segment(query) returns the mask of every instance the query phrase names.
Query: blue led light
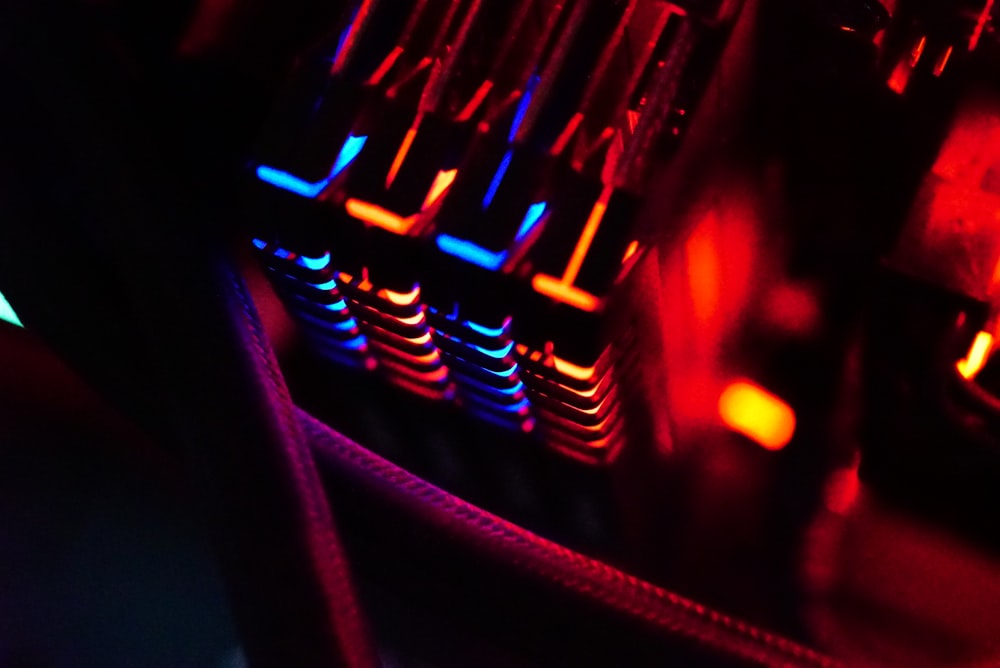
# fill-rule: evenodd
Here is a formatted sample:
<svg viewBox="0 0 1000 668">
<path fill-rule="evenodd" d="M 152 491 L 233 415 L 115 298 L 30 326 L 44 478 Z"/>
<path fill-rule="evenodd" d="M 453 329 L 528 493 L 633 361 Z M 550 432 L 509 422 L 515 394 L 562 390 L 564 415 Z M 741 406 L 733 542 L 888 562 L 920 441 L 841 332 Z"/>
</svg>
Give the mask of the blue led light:
<svg viewBox="0 0 1000 668">
<path fill-rule="evenodd" d="M 529 405 L 529 401 L 526 397 L 519 402 L 511 406 L 503 407 L 506 412 L 516 413 L 528 407 Z"/>
<path fill-rule="evenodd" d="M 259 166 L 256 171 L 257 177 L 261 180 L 277 187 L 310 199 L 317 197 L 329 184 L 331 180 L 335 177 L 355 159 L 364 146 L 367 140 L 367 136 L 357 136 L 350 135 L 341 149 L 327 178 L 314 183 L 309 182 L 283 171 L 263 165 Z"/>
<path fill-rule="evenodd" d="M 494 271 L 500 268 L 506 260 L 507 256 L 506 251 L 495 253 L 487 250 L 471 242 L 441 233 L 436 240 L 437 246 L 444 252 L 484 268 Z"/>
<path fill-rule="evenodd" d="M 484 197 L 481 208 L 485 209 L 490 206 L 509 167 L 512 157 L 512 150 L 508 150 L 503 157 L 497 170 Z"/>
<path fill-rule="evenodd" d="M 25 327 L 7 300 L 4 295 L 0 294 L 0 319 L 19 327 Z"/>
<path fill-rule="evenodd" d="M 267 243 L 261 239 L 255 238 L 252 243 L 258 249 L 263 251 L 267 247 Z"/>
<path fill-rule="evenodd" d="M 368 138 L 367 136 L 356 136 L 350 135 L 345 142 L 340 151 L 327 180 L 334 178 L 356 158 L 363 148 Z"/>
<path fill-rule="evenodd" d="M 470 347 L 490 357 L 497 359 L 503 359 L 511 352 L 514 346 L 514 342 L 512 341 L 503 348 L 496 350 L 487 349 L 474 344 L 470 344 Z"/>
<path fill-rule="evenodd" d="M 308 283 L 309 286 L 313 288 L 318 290 L 325 291 L 336 289 L 337 285 L 336 281 L 333 278 L 325 282 L 317 284 L 315 283 Z"/>
<path fill-rule="evenodd" d="M 539 75 L 533 75 L 527 84 L 523 95 L 520 101 L 514 117 L 507 141 L 512 143 L 525 116 L 533 94 L 533 92 L 540 79 Z"/>
<path fill-rule="evenodd" d="M 312 258 L 304 256 L 299 256 L 296 261 L 298 265 L 311 270 L 321 270 L 329 266 L 330 260 L 331 258 L 328 252 L 318 258 Z"/>
<path fill-rule="evenodd" d="M 274 252 L 275 256 L 281 259 L 287 259 L 291 257 L 292 253 L 286 249 L 282 248 L 277 248 Z"/>
<path fill-rule="evenodd" d="M 296 310 L 296 317 L 306 320 L 312 325 L 320 329 L 333 329 L 343 332 L 349 332 L 357 328 L 357 322 L 352 316 L 341 322 L 334 323 L 315 316 L 307 311 L 301 310 Z"/>
<path fill-rule="evenodd" d="M 464 325 L 476 332 L 488 337 L 499 337 L 505 332 L 503 327 L 494 329 L 492 328 L 488 328 L 472 321 L 465 321 Z"/>
<path fill-rule="evenodd" d="M 262 165 L 256 169 L 257 177 L 261 180 L 277 187 L 307 198 L 315 198 L 330 183 L 328 178 L 316 183 L 310 183 L 283 171 Z"/>
<path fill-rule="evenodd" d="M 358 336 L 348 341 L 337 344 L 341 347 L 353 350 L 359 350 L 365 347 L 367 342 L 364 335 L 359 334 Z"/>
<path fill-rule="evenodd" d="M 540 220 L 546 209 L 547 203 L 543 201 L 531 205 L 528 209 L 515 238 L 515 243 L 518 243 L 530 233 Z"/>
<path fill-rule="evenodd" d="M 339 312 L 347 309 L 346 303 L 342 297 L 341 299 L 336 302 L 332 304 L 325 304 L 321 306 L 326 309 L 332 311 Z"/>
</svg>

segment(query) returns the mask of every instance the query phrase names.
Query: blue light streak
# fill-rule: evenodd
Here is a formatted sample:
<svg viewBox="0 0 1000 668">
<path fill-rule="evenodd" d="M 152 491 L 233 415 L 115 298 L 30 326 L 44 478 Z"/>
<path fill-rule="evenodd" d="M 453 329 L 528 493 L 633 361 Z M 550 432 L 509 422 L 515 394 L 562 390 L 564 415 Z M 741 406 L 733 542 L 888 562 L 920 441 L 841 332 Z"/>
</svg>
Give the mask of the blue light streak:
<svg viewBox="0 0 1000 668">
<path fill-rule="evenodd" d="M 436 242 L 439 249 L 446 253 L 492 271 L 499 269 L 507 259 L 506 251 L 495 253 L 487 250 L 471 242 L 448 235 L 442 234 L 437 237 Z"/>
<path fill-rule="evenodd" d="M 367 136 L 356 136 L 350 135 L 345 142 L 334 164 L 330 174 L 327 180 L 334 178 L 356 158 L 363 148 L 368 138 Z"/>
<path fill-rule="evenodd" d="M 337 285 L 335 279 L 331 279 L 323 283 L 308 283 L 309 286 L 315 289 L 323 291 L 327 291 L 331 290 L 336 289 Z"/>
<path fill-rule="evenodd" d="M 477 351 L 495 359 L 504 359 L 512 350 L 515 342 L 511 341 L 504 347 L 498 350 L 487 349 L 474 344 L 466 344 Z"/>
<path fill-rule="evenodd" d="M 543 201 L 531 205 L 528 209 L 515 238 L 515 243 L 518 243 L 526 237 L 538 223 L 546 210 L 547 203 Z"/>
<path fill-rule="evenodd" d="M 504 334 L 504 328 L 502 327 L 494 329 L 486 327 L 477 323 L 470 321 L 465 321 L 463 324 L 476 332 L 488 337 L 498 337 Z"/>
<path fill-rule="evenodd" d="M 2 320 L 19 327 L 24 327 L 23 323 L 16 314 L 4 295 L 0 294 L 0 320 Z"/>
<path fill-rule="evenodd" d="M 346 303 L 342 297 L 340 300 L 332 304 L 326 304 L 322 305 L 325 309 L 336 312 L 340 312 L 347 309 Z"/>
<path fill-rule="evenodd" d="M 262 165 L 256 169 L 257 177 L 261 180 L 277 187 L 307 198 L 315 198 L 329 183 L 329 178 L 316 183 L 310 183 L 283 171 Z"/>
<path fill-rule="evenodd" d="M 257 238 L 254 238 L 252 243 L 257 249 L 262 250 L 266 250 L 267 242 Z"/>
<path fill-rule="evenodd" d="M 318 258 L 312 258 L 304 256 L 299 256 L 296 261 L 298 265 L 311 270 L 321 270 L 329 266 L 331 258 L 328 252 Z"/>
<path fill-rule="evenodd" d="M 525 90 L 515 114 L 508 137 L 508 142 L 513 142 L 519 128 L 522 123 L 525 116 L 535 88 L 541 79 L 538 75 L 533 75 L 529 80 L 525 88 Z"/>
<path fill-rule="evenodd" d="M 292 254 L 289 250 L 282 248 L 277 248 L 274 252 L 275 256 L 281 259 L 289 259 Z"/>
<path fill-rule="evenodd" d="M 485 195 L 482 204 L 484 210 L 490 206 L 494 198 L 509 167 L 513 154 L 512 150 L 508 150 L 504 155 Z"/>
<path fill-rule="evenodd" d="M 354 160 L 364 147 L 368 137 L 351 135 L 347 138 L 336 159 L 328 177 L 315 183 L 309 182 L 286 172 L 264 165 L 258 166 L 255 173 L 259 179 L 265 182 L 298 195 L 312 199 L 316 197 L 328 186 L 330 182 Z"/>
</svg>

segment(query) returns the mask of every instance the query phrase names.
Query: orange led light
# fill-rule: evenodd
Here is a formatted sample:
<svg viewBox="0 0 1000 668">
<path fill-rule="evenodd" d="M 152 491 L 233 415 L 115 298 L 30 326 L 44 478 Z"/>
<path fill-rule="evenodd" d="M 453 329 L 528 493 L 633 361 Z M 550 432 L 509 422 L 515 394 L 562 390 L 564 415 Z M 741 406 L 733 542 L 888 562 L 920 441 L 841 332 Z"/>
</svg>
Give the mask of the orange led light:
<svg viewBox="0 0 1000 668">
<path fill-rule="evenodd" d="M 596 375 L 596 367 L 582 367 L 571 363 L 556 356 L 553 356 L 553 361 L 556 371 L 562 374 L 583 382 L 591 381 Z"/>
<path fill-rule="evenodd" d="M 532 285 L 537 292 L 585 311 L 591 312 L 596 311 L 600 304 L 600 300 L 596 296 L 567 284 L 563 280 L 543 274 L 533 276 Z"/>
<path fill-rule="evenodd" d="M 420 294 L 420 287 L 416 286 L 408 293 L 401 293 L 385 289 L 379 291 L 378 295 L 394 304 L 402 306 L 406 306 L 414 304 L 419 298 Z"/>
<path fill-rule="evenodd" d="M 386 189 L 391 187 L 411 148 L 414 140 L 417 134 L 420 119 L 419 115 L 413 125 L 406 133 L 390 168 L 387 174 L 385 185 Z"/>
<path fill-rule="evenodd" d="M 601 306 L 601 300 L 592 294 L 573 286 L 607 209 L 608 203 L 613 193 L 613 186 L 605 185 L 587 220 L 568 263 L 561 278 L 557 278 L 544 274 L 538 274 L 533 277 L 532 284 L 535 291 L 585 311 L 594 312 Z"/>
<path fill-rule="evenodd" d="M 622 264 L 625 264 L 637 251 L 639 247 L 639 243 L 637 240 L 633 240 L 628 246 L 624 255 L 622 259 Z"/>
<path fill-rule="evenodd" d="M 976 336 L 965 358 L 956 363 L 956 367 L 959 373 L 967 380 L 972 380 L 981 370 L 985 364 L 992 347 L 994 337 L 989 333 L 980 331 Z"/>
<path fill-rule="evenodd" d="M 421 207 L 421 212 L 426 210 L 453 184 L 458 172 L 457 168 L 445 171 L 439 171 L 434 180 Z"/>
<path fill-rule="evenodd" d="M 401 235 L 406 235 L 416 222 L 417 216 L 402 217 L 377 205 L 351 198 L 345 202 L 345 209 L 349 215 L 365 223 L 379 227 L 393 233 Z"/>
<path fill-rule="evenodd" d="M 731 429 L 746 436 L 768 450 L 780 450 L 790 441 L 794 433 L 796 422 L 795 415 L 791 408 L 781 399 L 749 381 L 737 381 L 732 383 L 724 390 L 719 399 L 718 410 L 722 421 Z"/>
</svg>

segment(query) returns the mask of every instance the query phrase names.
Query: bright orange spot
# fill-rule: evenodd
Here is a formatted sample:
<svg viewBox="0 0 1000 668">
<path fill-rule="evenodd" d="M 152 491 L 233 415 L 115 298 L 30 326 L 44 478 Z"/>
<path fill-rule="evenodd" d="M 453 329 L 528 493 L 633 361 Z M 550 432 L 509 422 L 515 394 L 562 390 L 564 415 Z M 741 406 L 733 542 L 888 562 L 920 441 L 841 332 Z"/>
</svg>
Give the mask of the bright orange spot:
<svg viewBox="0 0 1000 668">
<path fill-rule="evenodd" d="M 564 280 L 543 274 L 536 274 L 532 280 L 532 286 L 537 292 L 585 311 L 591 312 L 596 311 L 600 304 L 600 300 L 595 296 L 580 289 L 567 284 Z"/>
<path fill-rule="evenodd" d="M 403 235 L 407 234 L 417 220 L 416 216 L 403 217 L 376 205 L 352 198 L 345 201 L 345 209 L 349 215 L 368 224 L 374 225 L 396 234 Z"/>
<path fill-rule="evenodd" d="M 396 292 L 386 289 L 380 291 L 378 295 L 396 305 L 405 306 L 411 305 L 419 299 L 420 293 L 420 287 L 416 285 L 410 293 L 402 293 Z"/>
<path fill-rule="evenodd" d="M 420 121 L 415 121 L 414 126 L 408 129 L 400 146 L 393 162 L 387 174 L 385 185 L 386 189 L 390 188 L 403 164 L 412 146 L 414 140 L 417 134 L 417 126 Z"/>
<path fill-rule="evenodd" d="M 959 372 L 965 379 L 970 380 L 974 378 L 984 366 L 993 344 L 993 336 L 986 332 L 980 331 L 975 338 L 966 357 L 957 363 L 956 367 Z"/>
<path fill-rule="evenodd" d="M 628 246 L 624 255 L 622 259 L 622 264 L 624 264 L 635 254 L 639 247 L 639 241 L 633 240 Z"/>
<path fill-rule="evenodd" d="M 564 273 L 563 279 L 565 283 L 572 284 L 575 280 L 583 263 L 594 237 L 597 232 L 606 211 L 613 189 L 606 185 L 598 200 L 594 205 Z"/>
<path fill-rule="evenodd" d="M 553 361 L 556 371 L 571 378 L 584 382 L 592 380 L 596 374 L 596 367 L 582 367 L 571 363 L 556 356 L 553 356 Z"/>
<path fill-rule="evenodd" d="M 794 412 L 784 401 L 749 381 L 737 381 L 730 384 L 723 392 L 719 399 L 718 406 L 719 414 L 723 421 L 729 428 L 750 438 L 766 449 L 771 450 L 780 450 L 790 441 L 794 433 L 796 421 Z"/>
<path fill-rule="evenodd" d="M 427 210 L 451 185 L 457 176 L 458 170 L 455 169 L 444 171 L 439 171 L 434 180 L 421 207 L 421 211 Z"/>
</svg>

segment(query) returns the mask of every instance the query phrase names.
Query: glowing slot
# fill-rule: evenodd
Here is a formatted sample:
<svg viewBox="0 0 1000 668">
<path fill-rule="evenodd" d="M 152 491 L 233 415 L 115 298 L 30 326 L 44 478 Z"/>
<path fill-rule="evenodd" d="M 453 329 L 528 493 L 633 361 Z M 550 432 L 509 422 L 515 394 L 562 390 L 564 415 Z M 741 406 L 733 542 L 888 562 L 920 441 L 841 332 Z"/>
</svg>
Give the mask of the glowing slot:
<svg viewBox="0 0 1000 668">
<path fill-rule="evenodd" d="M 573 286 L 606 212 L 613 190 L 612 186 L 606 185 L 590 213 L 561 279 L 540 273 L 532 278 L 532 286 L 537 292 L 585 311 L 596 311 L 601 302 L 596 296 Z"/>
<path fill-rule="evenodd" d="M 544 214 L 547 204 L 546 202 L 539 202 L 531 205 L 528 209 L 517 234 L 515 238 L 515 243 L 518 243 L 528 236 Z"/>
<path fill-rule="evenodd" d="M 454 181 L 458 172 L 457 168 L 445 171 L 439 171 L 434 180 L 421 207 L 421 211 L 425 211 L 437 201 L 451 185 Z"/>
<path fill-rule="evenodd" d="M 349 215 L 365 223 L 376 226 L 396 234 L 403 235 L 407 234 L 416 221 L 416 217 L 412 216 L 405 218 L 376 205 L 352 198 L 345 201 L 345 209 Z"/>
<path fill-rule="evenodd" d="M 963 377 L 968 380 L 972 380 L 981 370 L 985 364 L 993 345 L 993 336 L 989 333 L 980 331 L 975 338 L 966 357 L 956 364 L 956 368 Z"/>
<path fill-rule="evenodd" d="M 436 242 L 439 249 L 446 253 L 482 267 L 494 271 L 500 268 L 506 260 L 507 256 L 506 252 L 495 253 L 487 250 L 471 242 L 448 235 L 442 234 L 437 237 Z"/>
<path fill-rule="evenodd" d="M 379 296 L 384 298 L 394 304 L 402 306 L 406 306 L 414 304 L 419 299 L 420 293 L 420 289 L 417 284 L 410 293 L 402 293 L 396 292 L 386 289 L 380 291 Z"/>
<path fill-rule="evenodd" d="M 582 367 L 571 363 L 556 356 L 553 356 L 553 360 L 556 371 L 564 375 L 579 381 L 584 382 L 592 381 L 596 374 L 596 367 Z"/>
<path fill-rule="evenodd" d="M 19 327 L 25 327 L 3 294 L 0 294 L 0 320 L 5 321 Z"/>
<path fill-rule="evenodd" d="M 794 433 L 796 421 L 794 412 L 784 401 L 760 387 L 748 381 L 737 381 L 732 383 L 724 390 L 719 399 L 718 410 L 722 421 L 731 429 L 746 436 L 768 450 L 779 450 L 787 445 Z"/>
</svg>

